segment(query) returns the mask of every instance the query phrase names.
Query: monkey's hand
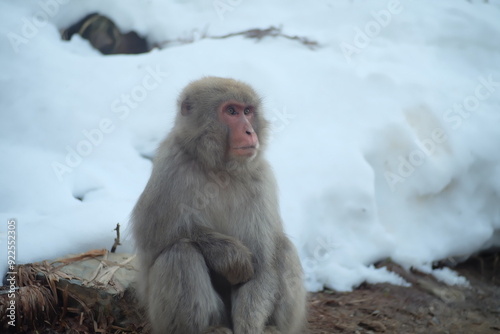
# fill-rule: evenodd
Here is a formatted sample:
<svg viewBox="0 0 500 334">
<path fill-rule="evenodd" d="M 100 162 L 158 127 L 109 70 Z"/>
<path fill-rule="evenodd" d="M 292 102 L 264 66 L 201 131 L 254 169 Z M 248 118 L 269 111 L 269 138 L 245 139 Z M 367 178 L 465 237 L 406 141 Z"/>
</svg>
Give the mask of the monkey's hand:
<svg viewBox="0 0 500 334">
<path fill-rule="evenodd" d="M 251 279 L 254 273 L 253 256 L 249 249 L 238 240 L 229 236 L 203 228 L 198 231 L 195 236 L 195 241 L 204 257 L 208 267 L 226 278 L 232 286 L 234 285 L 246 282 Z"/>
</svg>

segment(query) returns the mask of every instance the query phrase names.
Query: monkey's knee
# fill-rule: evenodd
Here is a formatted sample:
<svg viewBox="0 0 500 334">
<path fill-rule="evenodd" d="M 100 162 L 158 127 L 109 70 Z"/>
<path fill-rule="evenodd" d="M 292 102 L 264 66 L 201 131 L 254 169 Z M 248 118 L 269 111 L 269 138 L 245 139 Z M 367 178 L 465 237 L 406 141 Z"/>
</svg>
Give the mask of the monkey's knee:
<svg viewBox="0 0 500 334">
<path fill-rule="evenodd" d="M 180 240 L 160 254 L 150 269 L 149 280 L 148 312 L 154 333 L 200 333 L 211 325 L 223 324 L 224 318 L 224 304 L 212 287 L 208 269 L 200 252 L 187 240 Z"/>
</svg>

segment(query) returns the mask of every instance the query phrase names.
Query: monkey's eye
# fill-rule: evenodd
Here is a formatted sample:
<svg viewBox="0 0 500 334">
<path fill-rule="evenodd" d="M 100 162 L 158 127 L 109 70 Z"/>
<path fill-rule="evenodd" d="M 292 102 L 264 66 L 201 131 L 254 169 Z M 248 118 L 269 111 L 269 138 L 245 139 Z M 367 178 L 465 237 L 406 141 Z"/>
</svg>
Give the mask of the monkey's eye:
<svg viewBox="0 0 500 334">
<path fill-rule="evenodd" d="M 236 115 L 237 113 L 235 109 L 233 109 L 235 108 L 231 106 L 226 109 L 227 113 L 229 113 L 231 115 Z"/>
<path fill-rule="evenodd" d="M 244 114 L 247 115 L 251 112 L 251 109 L 249 108 L 245 108 L 244 110 Z"/>
</svg>

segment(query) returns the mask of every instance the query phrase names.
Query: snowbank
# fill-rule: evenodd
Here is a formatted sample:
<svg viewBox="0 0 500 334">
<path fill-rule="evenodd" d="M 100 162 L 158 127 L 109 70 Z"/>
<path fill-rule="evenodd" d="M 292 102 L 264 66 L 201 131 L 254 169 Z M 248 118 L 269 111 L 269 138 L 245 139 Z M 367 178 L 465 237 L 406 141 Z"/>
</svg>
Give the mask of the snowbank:
<svg viewBox="0 0 500 334">
<path fill-rule="evenodd" d="M 205 75 L 227 76 L 246 81 L 262 93 L 274 131 L 267 155 L 275 170 L 280 187 L 281 208 L 287 230 L 300 252 L 310 291 L 328 287 L 346 291 L 365 281 L 406 284 L 399 276 L 372 265 L 379 260 L 389 258 L 398 263 L 432 271 L 432 262 L 449 257 L 466 257 L 475 252 L 500 245 L 500 50 L 500 2 L 454 1 L 429 2 L 369 1 L 321 1 L 313 6 L 302 1 L 262 1 L 168 2 L 42 0 L 17 2 L 0 1 L 0 94 L 0 185 L 0 241 L 7 242 L 7 220 L 15 217 L 17 262 L 24 263 L 112 245 L 117 221 L 126 227 L 129 214 L 150 173 L 153 150 L 172 125 L 176 95 L 190 81 Z M 78 36 L 67 42 L 61 40 L 59 31 L 94 11 L 111 17 L 124 31 L 135 30 L 156 44 L 181 38 L 194 41 L 140 55 L 102 56 Z M 218 35 L 279 25 L 288 36 L 304 36 L 321 44 L 313 51 L 295 40 L 267 37 L 258 42 L 240 37 L 224 39 L 202 39 L 203 35 Z M 446 282 L 461 282 L 451 271 L 439 270 L 435 275 Z M 0 266 L 7 264 L 6 246 L 0 248 Z M 121 249 L 131 250 L 130 239 Z"/>
</svg>

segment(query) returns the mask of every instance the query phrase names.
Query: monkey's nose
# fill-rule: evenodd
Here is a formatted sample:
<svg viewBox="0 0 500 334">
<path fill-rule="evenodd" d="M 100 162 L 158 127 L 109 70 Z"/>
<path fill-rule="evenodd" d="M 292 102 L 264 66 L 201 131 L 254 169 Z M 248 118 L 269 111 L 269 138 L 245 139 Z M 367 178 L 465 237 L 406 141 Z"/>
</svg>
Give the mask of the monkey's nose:
<svg viewBox="0 0 500 334">
<path fill-rule="evenodd" d="M 246 134 L 249 135 L 250 135 L 254 132 L 252 131 L 246 130 Z"/>
</svg>

